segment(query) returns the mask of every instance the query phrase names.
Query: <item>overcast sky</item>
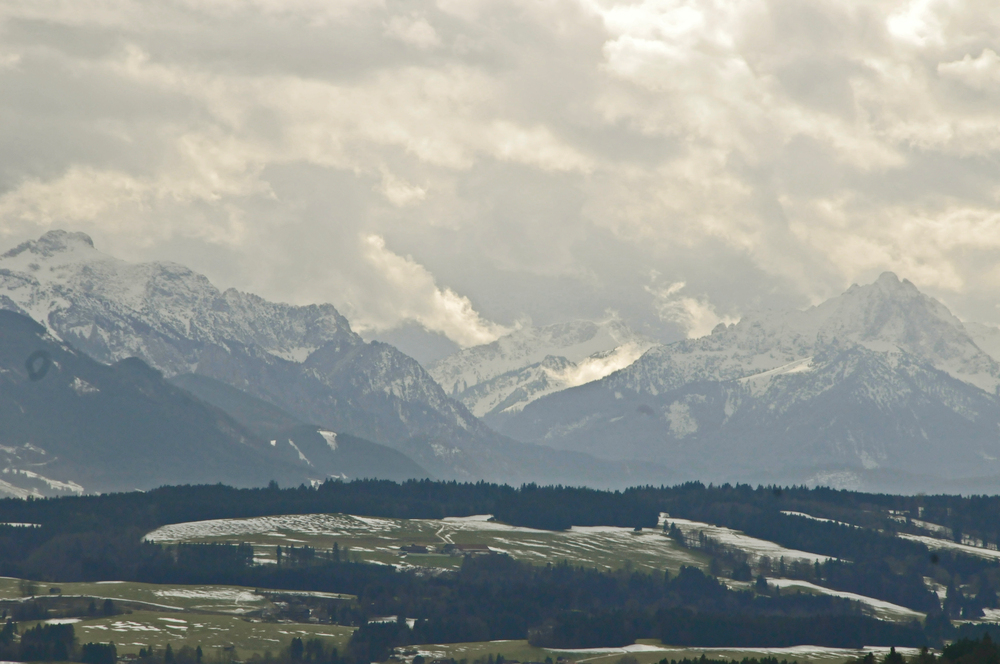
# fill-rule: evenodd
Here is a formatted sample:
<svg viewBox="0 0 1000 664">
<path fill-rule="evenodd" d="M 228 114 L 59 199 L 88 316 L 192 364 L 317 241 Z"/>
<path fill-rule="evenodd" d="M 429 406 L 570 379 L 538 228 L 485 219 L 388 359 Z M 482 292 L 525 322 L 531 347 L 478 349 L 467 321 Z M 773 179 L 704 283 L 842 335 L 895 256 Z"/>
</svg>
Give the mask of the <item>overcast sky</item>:
<svg viewBox="0 0 1000 664">
<path fill-rule="evenodd" d="M 1000 4 L 994 0 L 749 0 L 745 1 L 443 0 L 422 2 L 303 0 L 0 0 L 0 250 L 53 228 L 87 231 L 102 250 L 129 260 L 171 259 L 205 273 L 219 284 L 294 303 L 332 302 L 369 334 L 414 320 L 464 346 L 491 340 L 526 316 L 538 324 L 616 314 L 634 327 L 664 341 L 699 334 L 756 306 L 807 306 L 890 269 L 946 303 L 962 318 L 1000 323 Z"/>
</svg>

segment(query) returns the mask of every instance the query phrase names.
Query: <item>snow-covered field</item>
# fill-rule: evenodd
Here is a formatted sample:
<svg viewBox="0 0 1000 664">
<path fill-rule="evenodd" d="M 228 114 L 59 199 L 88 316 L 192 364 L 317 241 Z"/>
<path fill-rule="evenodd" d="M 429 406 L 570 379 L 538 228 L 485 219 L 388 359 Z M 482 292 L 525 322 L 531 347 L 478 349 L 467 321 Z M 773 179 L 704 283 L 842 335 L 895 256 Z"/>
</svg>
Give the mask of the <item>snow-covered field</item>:
<svg viewBox="0 0 1000 664">
<path fill-rule="evenodd" d="M 635 658 L 641 664 L 654 664 L 662 659 L 698 659 L 702 654 L 714 659 L 727 659 L 737 662 L 747 657 L 773 657 L 786 661 L 843 663 L 863 656 L 868 652 L 873 652 L 879 659 L 889 652 L 889 647 L 866 647 L 862 649 L 851 649 L 806 645 L 789 647 L 759 648 L 724 648 L 669 646 L 655 641 L 645 641 L 622 647 L 574 649 L 551 649 L 533 648 L 524 641 L 491 641 L 487 642 L 456 644 L 432 644 L 414 647 L 397 649 L 397 654 L 403 662 L 412 662 L 413 657 L 420 655 L 426 659 L 445 658 L 485 659 L 488 654 L 501 653 L 508 659 L 520 659 L 524 661 L 540 661 L 548 657 L 563 657 L 579 663 L 590 662 L 601 664 L 616 664 L 622 656 L 627 655 Z M 911 656 L 920 652 L 914 648 L 896 648 L 904 656 Z"/>
<path fill-rule="evenodd" d="M 796 516 L 816 521 L 830 523 L 847 526 L 853 526 L 851 524 L 831 519 L 813 516 L 802 512 L 790 511 L 784 510 L 780 513 L 791 516 Z"/>
<path fill-rule="evenodd" d="M 197 589 L 181 588 L 175 588 L 163 590 L 154 590 L 153 594 L 159 597 L 170 598 L 180 598 L 202 600 L 215 600 L 237 604 L 257 604 L 267 601 L 263 597 L 247 590 L 237 588 L 209 586 Z"/>
<path fill-rule="evenodd" d="M 782 589 L 797 588 L 817 594 L 824 594 L 843 598 L 859 602 L 870 608 L 872 613 L 877 617 L 885 619 L 904 620 L 923 620 L 926 616 L 924 614 L 896 604 L 853 593 L 829 589 L 806 581 L 781 578 L 768 578 L 768 583 Z"/>
<path fill-rule="evenodd" d="M 574 527 L 567 531 L 548 531 L 507 525 L 493 521 L 489 515 L 434 520 L 374 518 L 335 514 L 314 514 L 206 521 L 165 526 L 147 535 L 147 539 L 155 542 L 210 541 L 248 542 L 255 546 L 260 557 L 272 556 L 277 545 L 307 544 L 321 550 L 332 548 L 335 543 L 351 558 L 392 565 L 403 569 L 454 567 L 461 559 L 440 553 L 446 545 L 484 545 L 494 552 L 501 552 L 521 560 L 542 564 L 564 560 L 574 564 L 609 569 L 630 565 L 638 569 L 676 571 L 683 565 L 706 567 L 707 560 L 696 550 L 682 548 L 663 532 L 663 525 L 675 524 L 689 540 L 696 540 L 701 533 L 719 543 L 743 551 L 756 561 L 766 556 L 775 561 L 816 563 L 828 560 L 828 556 L 788 548 L 721 526 L 661 515 L 659 528 L 636 531 L 630 528 L 604 527 Z M 808 582 L 789 579 L 769 579 L 777 587 L 836 596 L 862 603 L 871 614 L 886 620 L 911 621 L 925 616 L 905 607 L 861 595 L 828 589 Z M 226 601 L 237 607 L 252 599 L 242 597 L 237 589 L 199 589 L 162 592 L 161 597 L 212 597 L 217 601 Z M 399 548 L 414 543 L 429 548 L 426 554 L 404 554 Z"/>
<path fill-rule="evenodd" d="M 192 612 L 166 615 L 157 612 L 137 611 L 127 615 L 108 618 L 86 619 L 74 625 L 81 641 L 114 641 L 120 654 L 135 654 L 140 648 L 153 646 L 161 652 L 169 642 L 175 651 L 183 645 L 201 645 L 206 651 L 206 659 L 216 659 L 212 651 L 222 654 L 226 649 L 235 647 L 239 654 L 262 653 L 266 650 L 277 651 L 287 646 L 292 637 L 332 639 L 337 647 L 343 647 L 354 628 L 324 624 L 274 623 L 246 621 L 242 616 Z"/>
<path fill-rule="evenodd" d="M 685 653 L 694 650 L 708 654 L 715 653 L 723 654 L 740 653 L 750 656 L 764 656 L 785 657 L 799 659 L 827 659 L 833 656 L 853 657 L 870 652 L 884 654 L 889 652 L 890 647 L 865 647 L 861 650 L 806 645 L 777 648 L 696 648 L 635 644 L 619 648 L 599 648 L 560 650 L 552 649 L 552 652 L 575 655 L 598 654 L 629 654 L 653 652 L 658 653 Z M 920 649 L 902 647 L 895 650 L 905 656 L 919 655 Z M 578 657 L 576 661 L 586 661 Z"/>
<path fill-rule="evenodd" d="M 390 532 L 396 528 L 396 520 L 335 514 L 308 514 L 259 517 L 246 519 L 226 519 L 191 522 L 164 526 L 146 535 L 145 540 L 153 542 L 175 542 L 218 537 L 237 537 L 269 534 L 275 537 L 286 537 L 285 531 L 297 533 L 301 535 L 347 536 L 362 530 L 369 533 Z"/>
<path fill-rule="evenodd" d="M 260 560 L 272 559 L 277 545 L 307 545 L 324 550 L 332 548 L 335 543 L 352 558 L 395 565 L 402 568 L 425 567 L 454 567 L 460 560 L 440 553 L 445 545 L 486 545 L 491 551 L 506 553 L 515 558 L 541 564 L 563 560 L 576 564 L 606 568 L 617 568 L 629 563 L 640 569 L 677 571 L 681 565 L 706 566 L 705 558 L 679 546 L 656 528 L 636 532 L 629 528 L 599 527 L 575 527 L 568 531 L 556 532 L 507 525 L 491 521 L 489 515 L 434 520 L 374 518 L 335 514 L 314 514 L 204 521 L 165 526 L 147 534 L 146 539 L 153 542 L 212 541 L 248 542 L 255 546 Z M 430 554 L 404 554 L 399 548 L 408 544 L 419 544 L 430 548 Z"/>
<path fill-rule="evenodd" d="M 978 547 L 967 544 L 960 544 L 954 541 L 927 536 L 915 535 L 904 533 L 899 533 L 899 537 L 919 542 L 925 545 L 930 549 L 949 550 L 989 559 L 1000 559 L 1000 551 L 993 549 Z"/>
<path fill-rule="evenodd" d="M 826 660 L 838 658 L 851 659 L 864 656 L 868 651 L 880 656 L 889 652 L 889 648 L 865 646 L 861 651 L 848 648 L 829 648 L 822 646 L 793 646 L 786 648 L 694 648 L 667 646 L 659 646 L 637 643 L 623 648 L 586 648 L 575 650 L 553 650 L 552 652 L 570 656 L 578 662 L 584 662 L 590 659 L 596 659 L 602 655 L 635 655 L 645 653 L 655 653 L 664 657 L 690 657 L 693 650 L 712 658 L 735 659 L 742 657 L 773 657 L 792 660 Z M 896 652 L 907 657 L 911 657 L 920 653 L 920 648 L 896 648 Z M 598 656 L 588 658 L 587 655 Z"/>
<path fill-rule="evenodd" d="M 775 561 L 783 557 L 786 562 L 803 561 L 810 563 L 827 561 L 832 558 L 827 556 L 783 547 L 773 542 L 752 537 L 741 532 L 727 528 L 706 523 L 673 518 L 661 514 L 661 523 L 671 523 L 677 526 L 687 538 L 697 539 L 699 533 L 704 533 L 708 537 L 724 545 L 738 549 L 745 552 L 756 560 L 766 556 Z"/>
</svg>

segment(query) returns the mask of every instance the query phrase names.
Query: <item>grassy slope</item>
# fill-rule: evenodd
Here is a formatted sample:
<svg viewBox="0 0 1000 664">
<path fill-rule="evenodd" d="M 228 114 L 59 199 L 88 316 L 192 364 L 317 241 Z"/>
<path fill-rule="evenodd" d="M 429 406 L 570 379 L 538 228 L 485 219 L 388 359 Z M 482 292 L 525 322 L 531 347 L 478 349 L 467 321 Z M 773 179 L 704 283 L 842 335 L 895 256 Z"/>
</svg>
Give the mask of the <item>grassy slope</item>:
<svg viewBox="0 0 1000 664">
<path fill-rule="evenodd" d="M 649 570 L 669 570 L 675 574 L 683 564 L 707 568 L 708 559 L 697 552 L 683 549 L 658 530 L 648 529 L 638 533 L 625 528 L 577 528 L 564 532 L 542 531 L 466 519 L 418 520 L 378 518 L 359 518 L 342 515 L 305 515 L 301 516 L 208 522 L 167 527 L 150 533 L 153 540 L 167 542 L 247 542 L 254 545 L 260 559 L 274 560 L 277 545 L 311 546 L 321 550 L 331 549 L 335 542 L 355 559 L 404 566 L 454 568 L 461 562 L 459 558 L 438 554 L 403 554 L 398 547 L 408 544 L 420 544 L 440 548 L 447 544 L 484 544 L 496 551 L 506 552 L 514 558 L 540 564 L 565 560 L 572 564 L 605 569 L 615 569 L 627 566 Z"/>
</svg>

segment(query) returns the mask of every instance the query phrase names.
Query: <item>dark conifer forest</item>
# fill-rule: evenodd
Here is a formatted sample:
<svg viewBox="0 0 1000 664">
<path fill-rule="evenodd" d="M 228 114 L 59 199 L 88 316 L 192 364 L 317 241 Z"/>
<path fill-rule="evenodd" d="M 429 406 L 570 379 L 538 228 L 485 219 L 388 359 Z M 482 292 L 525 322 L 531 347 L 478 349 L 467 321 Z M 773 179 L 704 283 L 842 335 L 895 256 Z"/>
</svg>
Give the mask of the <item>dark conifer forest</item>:
<svg viewBox="0 0 1000 664">
<path fill-rule="evenodd" d="M 221 486 L 165 487 L 154 491 L 68 498 L 0 501 L 0 522 L 40 524 L 35 528 L 0 526 L 0 573 L 4 575 L 52 582 L 119 580 L 180 584 L 223 584 L 262 588 L 349 593 L 358 601 L 328 608 L 332 621 L 358 627 L 348 652 L 336 656 L 373 662 L 396 645 L 522 639 L 539 646 L 565 648 L 622 646 L 646 637 L 677 645 L 730 647 L 812 645 L 858 647 L 865 645 L 941 647 L 947 641 L 997 631 L 989 625 L 955 627 L 952 620 L 996 607 L 1000 568 L 995 561 L 954 552 L 932 551 L 919 542 L 898 538 L 895 533 L 912 528 L 907 512 L 950 523 L 955 530 L 993 544 L 1000 498 L 878 496 L 823 489 L 688 485 L 609 492 L 575 488 L 431 482 L 331 481 L 317 487 L 238 489 Z M 501 555 L 466 557 L 458 571 L 428 576 L 344 559 L 332 551 L 290 549 L 281 565 L 255 564 L 251 545 L 207 544 L 159 545 L 142 541 L 143 534 L 161 525 L 195 520 L 336 511 L 365 516 L 428 518 L 490 514 L 509 524 L 552 529 L 586 525 L 656 528 L 660 513 L 667 513 L 666 534 L 713 557 L 711 575 L 689 566 L 677 573 L 587 569 L 560 562 L 533 566 Z M 688 541 L 669 525 L 672 517 L 720 524 L 788 547 L 832 556 L 825 564 L 807 565 L 770 561 L 774 573 L 890 601 L 928 614 L 926 623 L 897 624 L 863 614 L 858 603 L 827 595 L 781 594 L 761 576 L 753 589 L 733 590 L 712 575 L 749 579 L 752 572 L 740 553 L 710 541 Z M 964 592 L 951 585 L 945 602 L 927 589 L 923 577 L 960 579 Z M 369 622 L 373 616 L 408 616 L 414 624 Z"/>
</svg>

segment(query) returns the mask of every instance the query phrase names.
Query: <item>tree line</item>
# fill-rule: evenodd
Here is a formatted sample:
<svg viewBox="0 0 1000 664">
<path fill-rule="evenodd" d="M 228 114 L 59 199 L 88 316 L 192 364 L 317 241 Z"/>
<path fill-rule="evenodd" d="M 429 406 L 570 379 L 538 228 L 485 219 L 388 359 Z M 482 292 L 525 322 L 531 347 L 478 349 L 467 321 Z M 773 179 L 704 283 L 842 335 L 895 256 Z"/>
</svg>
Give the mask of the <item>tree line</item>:
<svg viewBox="0 0 1000 664">
<path fill-rule="evenodd" d="M 0 499 L 0 521 L 41 524 L 36 528 L 0 526 L 0 575 L 55 581 L 135 580 L 155 583 L 226 584 L 293 590 L 320 590 L 358 595 L 357 605 L 330 609 L 338 621 L 361 626 L 358 641 L 393 629 L 366 625 L 368 616 L 407 615 L 418 621 L 392 638 L 405 642 L 524 638 L 576 647 L 604 636 L 600 625 L 614 625 L 617 634 L 638 638 L 665 638 L 707 645 L 709 623 L 714 621 L 726 638 L 749 644 L 761 633 L 771 633 L 775 642 L 795 641 L 811 617 L 816 630 L 827 624 L 830 642 L 854 633 L 889 644 L 938 643 L 954 630 L 949 619 L 973 616 L 997 605 L 1000 569 L 996 561 L 928 548 L 895 535 L 932 515 L 948 516 L 962 533 L 988 533 L 990 526 L 974 514 L 976 508 L 993 515 L 1000 498 L 898 497 L 819 489 L 687 484 L 674 487 L 639 487 L 619 492 L 575 488 L 422 481 L 399 483 L 366 480 L 351 482 L 329 481 L 317 487 L 238 489 L 222 486 L 167 487 L 147 492 L 32 500 Z M 762 575 L 788 576 L 901 604 L 930 614 L 926 627 L 892 626 L 900 632 L 878 632 L 884 625 L 859 614 L 857 605 L 834 598 L 768 594 L 766 582 L 759 592 L 736 593 L 694 569 L 671 579 L 634 572 L 610 573 L 562 566 L 534 567 L 501 557 L 467 560 L 458 572 L 425 578 L 388 567 L 341 560 L 306 549 L 285 551 L 283 565 L 255 565 L 250 545 L 155 545 L 141 539 L 152 528 L 186 520 L 340 511 L 365 516 L 424 518 L 488 514 L 513 525 L 558 529 L 582 524 L 644 528 L 656 524 L 659 513 L 726 526 L 793 548 L 831 556 L 835 559 L 819 565 L 786 564 L 781 560 L 750 560 L 719 548 L 711 550 L 713 575 L 747 579 Z M 944 603 L 924 585 L 925 576 L 948 588 Z"/>
</svg>

